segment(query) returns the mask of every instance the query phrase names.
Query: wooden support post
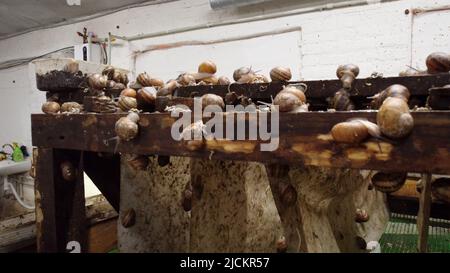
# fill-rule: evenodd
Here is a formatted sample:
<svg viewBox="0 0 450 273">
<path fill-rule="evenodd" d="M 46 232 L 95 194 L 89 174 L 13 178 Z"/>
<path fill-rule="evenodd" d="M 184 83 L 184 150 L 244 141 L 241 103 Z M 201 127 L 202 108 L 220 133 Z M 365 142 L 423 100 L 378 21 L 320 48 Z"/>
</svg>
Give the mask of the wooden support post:
<svg viewBox="0 0 450 273">
<path fill-rule="evenodd" d="M 85 205 L 82 152 L 77 151 L 45 148 L 38 148 L 35 188 L 36 200 L 37 245 L 39 252 L 64 252 L 68 251 L 79 252 L 84 252 L 86 248 Z"/>
<path fill-rule="evenodd" d="M 417 218 L 418 238 L 418 251 L 423 253 L 427 252 L 428 230 L 429 224 L 429 220 L 431 204 L 431 186 L 432 176 L 430 173 L 422 174 L 422 182 L 423 186 L 419 201 L 419 209 Z"/>
</svg>

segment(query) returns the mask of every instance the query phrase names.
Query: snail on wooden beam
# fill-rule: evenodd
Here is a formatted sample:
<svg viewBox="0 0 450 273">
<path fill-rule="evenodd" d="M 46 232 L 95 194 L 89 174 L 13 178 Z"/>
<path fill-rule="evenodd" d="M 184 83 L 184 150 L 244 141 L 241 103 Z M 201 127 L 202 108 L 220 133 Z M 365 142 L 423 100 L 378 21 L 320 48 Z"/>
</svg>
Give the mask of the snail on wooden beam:
<svg viewBox="0 0 450 273">
<path fill-rule="evenodd" d="M 292 79 L 292 74 L 290 68 L 285 67 L 277 66 L 270 71 L 270 77 L 273 82 L 287 82 Z"/>
<path fill-rule="evenodd" d="M 303 91 L 298 88 L 294 86 L 287 86 L 282 89 L 275 97 L 272 104 L 278 106 L 278 110 L 281 112 L 288 112 L 292 113 L 301 112 L 305 112 L 309 110 L 306 103 L 306 97 Z"/>
<path fill-rule="evenodd" d="M 372 176 L 371 182 L 375 189 L 381 192 L 387 193 L 391 193 L 397 191 L 405 184 L 407 176 L 407 172 L 379 172 Z"/>
<path fill-rule="evenodd" d="M 60 109 L 61 108 L 59 103 L 54 101 L 48 101 L 44 103 L 41 108 L 43 113 L 48 114 L 55 114 L 59 113 Z"/>
<path fill-rule="evenodd" d="M 344 89 L 351 89 L 354 81 L 357 76 L 358 76 L 359 72 L 359 67 L 353 64 L 348 64 L 344 65 L 340 65 L 337 69 L 336 74 L 337 76 L 341 81 Z"/>
<path fill-rule="evenodd" d="M 428 55 L 428 56 L 426 60 L 427 72 L 431 74 L 442 73 L 446 73 L 450 71 L 450 54 L 445 53 L 441 52 L 435 52 Z"/>
<path fill-rule="evenodd" d="M 371 97 L 369 97 L 369 99 L 373 99 L 371 103 L 371 107 L 374 109 L 379 109 L 382 104 L 385 100 L 386 98 L 391 97 L 401 98 L 402 99 L 407 103 L 410 97 L 410 94 L 409 89 L 404 86 L 399 84 L 395 84 L 390 86 L 381 92 Z"/>
<path fill-rule="evenodd" d="M 382 135 L 377 124 L 371 122 L 364 119 L 352 119 L 347 121 L 339 123 L 333 126 L 331 130 L 331 134 L 335 142 L 353 144 L 357 144 L 363 141 L 370 136 L 379 138 Z"/>
<path fill-rule="evenodd" d="M 390 138 L 396 139 L 405 137 L 410 134 L 414 126 L 414 122 L 413 118 L 410 113 L 408 105 L 404 98 L 394 97 L 387 97 L 382 104 L 377 114 L 377 122 L 383 135 L 385 135 Z"/>
</svg>

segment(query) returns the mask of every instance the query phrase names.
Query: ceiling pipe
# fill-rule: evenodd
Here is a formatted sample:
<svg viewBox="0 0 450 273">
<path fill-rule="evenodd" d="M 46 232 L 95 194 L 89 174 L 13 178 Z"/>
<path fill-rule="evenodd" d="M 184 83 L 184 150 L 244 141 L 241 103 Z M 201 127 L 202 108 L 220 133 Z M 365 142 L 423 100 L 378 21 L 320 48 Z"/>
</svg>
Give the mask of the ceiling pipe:
<svg viewBox="0 0 450 273">
<path fill-rule="evenodd" d="M 210 5 L 213 10 L 225 8 L 230 7 L 236 7 L 249 5 L 262 3 L 271 1 L 273 0 L 209 0 Z"/>
</svg>

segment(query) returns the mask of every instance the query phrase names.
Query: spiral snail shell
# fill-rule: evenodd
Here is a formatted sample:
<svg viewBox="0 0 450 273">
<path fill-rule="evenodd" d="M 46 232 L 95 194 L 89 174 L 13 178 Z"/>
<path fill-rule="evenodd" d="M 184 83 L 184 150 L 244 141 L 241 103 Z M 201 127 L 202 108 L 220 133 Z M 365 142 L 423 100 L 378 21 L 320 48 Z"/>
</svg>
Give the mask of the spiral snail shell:
<svg viewBox="0 0 450 273">
<path fill-rule="evenodd" d="M 102 75 L 108 76 L 106 77 L 110 80 L 113 80 L 115 71 L 115 68 L 113 66 L 109 65 L 110 66 L 105 67 L 102 72 Z"/>
<path fill-rule="evenodd" d="M 395 84 L 390 86 L 381 92 L 372 97 L 374 99 L 371 103 L 372 108 L 377 109 L 381 106 L 385 99 L 389 97 L 395 97 L 400 98 L 408 102 L 409 98 L 410 98 L 410 94 L 409 89 L 404 86 L 399 84 Z"/>
<path fill-rule="evenodd" d="M 198 72 L 200 73 L 204 73 L 215 74 L 217 70 L 216 64 L 211 61 L 208 60 L 201 63 L 198 68 Z"/>
<path fill-rule="evenodd" d="M 242 76 L 250 74 L 254 74 L 254 73 L 251 68 L 247 67 L 243 67 L 236 69 L 233 73 L 233 78 L 236 82 L 240 80 Z"/>
<path fill-rule="evenodd" d="M 120 96 L 124 96 L 129 97 L 136 98 L 137 93 L 136 90 L 135 90 L 131 88 L 126 88 L 121 91 Z"/>
<path fill-rule="evenodd" d="M 136 98 L 137 100 L 138 105 L 140 109 L 143 108 L 153 107 L 155 104 L 157 93 L 157 92 L 156 88 L 152 87 L 145 87 L 139 90 L 138 90 Z"/>
<path fill-rule="evenodd" d="M 82 111 L 82 105 L 76 102 L 66 102 L 61 105 L 61 112 L 78 113 Z"/>
<path fill-rule="evenodd" d="M 94 74 L 88 77 L 88 83 L 89 87 L 95 90 L 101 90 L 107 87 L 108 85 L 108 77 L 104 75 L 96 74 Z"/>
<path fill-rule="evenodd" d="M 137 101 L 135 98 L 126 96 L 120 96 L 119 98 L 118 105 L 121 110 L 125 112 L 127 112 L 132 109 L 136 109 L 137 107 Z"/>
<path fill-rule="evenodd" d="M 445 73 L 450 71 L 450 54 L 445 53 L 441 52 L 434 52 L 429 55 L 426 60 L 426 64 L 428 73 L 432 74 L 439 73 Z"/>
<path fill-rule="evenodd" d="M 218 84 L 221 85 L 229 85 L 231 82 L 229 78 L 225 76 L 222 76 L 218 78 Z"/>
<path fill-rule="evenodd" d="M 275 82 L 280 81 L 289 81 L 292 77 L 291 71 L 290 68 L 277 66 L 270 71 L 270 76 L 271 80 Z"/>
<path fill-rule="evenodd" d="M 185 73 L 178 76 L 177 81 L 181 86 L 191 86 L 196 84 L 196 80 L 194 76 L 193 75 L 188 73 Z"/>
<path fill-rule="evenodd" d="M 225 106 L 224 101 L 220 96 L 213 94 L 204 94 L 201 98 L 202 104 L 202 108 L 204 109 L 209 105 L 216 105 L 224 109 Z"/>
<path fill-rule="evenodd" d="M 414 121 L 409 111 L 409 107 L 407 103 L 403 98 L 393 97 L 389 97 L 384 100 L 377 114 L 377 123 L 379 126 L 382 133 L 387 136 L 391 138 L 402 138 L 408 135 L 412 130 L 414 126 Z"/>
<path fill-rule="evenodd" d="M 60 104 L 54 101 L 48 101 L 44 103 L 43 104 L 41 108 L 42 110 L 45 114 L 57 114 L 60 110 Z"/>
<path fill-rule="evenodd" d="M 117 135 L 120 139 L 125 141 L 129 141 L 133 139 L 137 136 L 139 130 L 137 122 L 139 121 L 139 116 L 138 114 L 134 112 L 130 112 L 126 117 L 122 117 L 116 122 L 115 127 L 115 131 Z"/>
</svg>

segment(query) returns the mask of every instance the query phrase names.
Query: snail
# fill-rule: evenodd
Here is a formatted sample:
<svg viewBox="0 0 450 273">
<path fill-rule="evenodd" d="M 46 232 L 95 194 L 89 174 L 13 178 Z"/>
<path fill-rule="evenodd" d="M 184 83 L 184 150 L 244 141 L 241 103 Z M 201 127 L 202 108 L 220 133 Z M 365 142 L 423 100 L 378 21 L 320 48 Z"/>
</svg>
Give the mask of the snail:
<svg viewBox="0 0 450 273">
<path fill-rule="evenodd" d="M 280 112 L 292 112 L 290 113 L 299 112 L 305 112 L 305 106 L 306 98 L 303 92 L 299 89 L 293 86 L 287 86 L 276 95 L 273 101 L 273 105 L 277 105 Z"/>
<path fill-rule="evenodd" d="M 160 88 L 157 92 L 157 96 L 166 96 L 173 95 L 174 90 L 179 86 L 178 82 L 175 80 L 170 80 L 170 81 L 166 83 L 164 87 Z"/>
<path fill-rule="evenodd" d="M 201 149 L 204 145 L 204 141 L 203 136 L 205 133 L 205 126 L 202 121 L 203 120 L 200 120 L 196 122 L 191 124 L 182 131 L 181 136 L 182 141 L 183 139 L 183 144 L 185 145 L 187 149 L 191 151 L 195 151 Z"/>
<path fill-rule="evenodd" d="M 125 112 L 127 112 L 132 109 L 137 109 L 137 101 L 135 98 L 126 96 L 120 96 L 119 98 L 118 105 L 121 110 Z"/>
<path fill-rule="evenodd" d="M 60 104 L 56 102 L 52 101 L 48 101 L 43 104 L 41 110 L 46 114 L 57 114 L 60 110 Z"/>
<path fill-rule="evenodd" d="M 109 65 L 110 66 L 107 66 L 103 69 L 102 74 L 103 75 L 108 76 L 106 77 L 110 80 L 113 80 L 115 71 L 115 68 L 114 67 Z"/>
<path fill-rule="evenodd" d="M 113 78 L 111 79 L 118 83 L 123 83 L 121 84 L 127 85 L 128 83 L 128 78 L 127 74 L 118 71 L 114 71 Z"/>
<path fill-rule="evenodd" d="M 353 82 L 358 75 L 359 73 L 359 67 L 353 64 L 347 64 L 345 65 L 340 65 L 337 70 L 336 73 L 337 76 L 341 81 L 343 85 L 343 88 L 347 89 L 351 89 Z"/>
<path fill-rule="evenodd" d="M 95 90 L 101 90 L 107 87 L 108 85 L 108 80 L 107 76 L 98 74 L 94 74 L 88 77 L 88 83 L 89 87 Z"/>
<path fill-rule="evenodd" d="M 355 215 L 355 220 L 357 223 L 361 223 L 366 222 L 369 220 L 369 216 L 366 210 L 357 208 Z"/>
<path fill-rule="evenodd" d="M 373 100 L 371 103 L 372 108 L 377 109 L 379 108 L 387 97 L 395 97 L 403 99 L 407 103 L 410 97 L 410 94 L 409 89 L 404 86 L 399 84 L 395 84 L 390 86 L 381 92 L 368 99 L 373 98 Z"/>
<path fill-rule="evenodd" d="M 120 140 L 128 141 L 131 140 L 137 136 L 139 129 L 138 131 L 138 126 L 137 122 L 139 121 L 139 116 L 136 112 L 132 112 L 127 113 L 129 114 L 125 117 L 122 117 L 116 122 L 115 127 L 115 131 Z"/>
<path fill-rule="evenodd" d="M 450 203 L 450 178 L 442 177 L 443 178 L 438 178 L 432 182 L 431 187 L 432 196 L 438 200 L 448 203 Z"/>
<path fill-rule="evenodd" d="M 350 93 L 345 89 L 339 89 L 341 90 L 337 91 L 331 101 L 331 107 L 337 111 L 351 111 L 355 109 L 355 106 L 350 98 Z"/>
<path fill-rule="evenodd" d="M 143 109 L 150 108 L 154 107 L 157 94 L 157 90 L 153 87 L 145 87 L 139 90 L 138 89 L 137 95 L 136 97 L 139 109 Z"/>
<path fill-rule="evenodd" d="M 269 80 L 266 76 L 259 74 L 254 74 L 247 78 L 247 81 L 243 80 L 247 77 L 245 76 L 241 77 L 241 83 L 268 83 L 269 81 Z"/>
<path fill-rule="evenodd" d="M 441 52 L 435 52 L 428 55 L 428 56 L 426 60 L 427 72 L 431 74 L 440 73 L 445 73 L 450 71 L 450 54 L 445 53 Z"/>
<path fill-rule="evenodd" d="M 72 182 L 76 180 L 77 173 L 76 169 L 72 163 L 71 161 L 65 160 L 67 161 L 63 161 L 60 165 L 62 178 L 67 181 Z"/>
<path fill-rule="evenodd" d="M 407 173 L 403 172 L 393 172 L 389 173 L 383 172 L 377 172 L 371 179 L 372 184 L 376 190 L 386 193 L 390 193 L 394 192 L 398 190 L 405 184 L 407 176 Z"/>
<path fill-rule="evenodd" d="M 144 73 L 140 73 L 137 78 L 137 82 L 143 86 L 143 87 L 147 87 L 152 86 L 160 87 L 164 86 L 164 82 L 160 79 L 151 77 L 145 71 Z"/>
<path fill-rule="evenodd" d="M 122 83 L 117 83 L 115 82 L 112 88 L 112 89 L 121 90 L 128 88 Z"/>
<path fill-rule="evenodd" d="M 222 76 L 218 78 L 218 84 L 221 85 L 229 85 L 231 82 L 229 78 L 225 76 Z"/>
<path fill-rule="evenodd" d="M 281 236 L 276 242 L 276 249 L 277 253 L 283 253 L 287 252 L 288 247 L 287 244 L 286 240 L 284 236 Z"/>
<path fill-rule="evenodd" d="M 187 184 L 185 190 L 183 191 L 182 202 L 182 206 L 184 210 L 185 211 L 187 212 L 191 210 L 192 208 L 192 204 L 193 190 L 191 185 L 189 184 Z"/>
<path fill-rule="evenodd" d="M 131 88 L 126 88 L 121 91 L 120 96 L 124 96 L 129 97 L 136 98 L 137 93 L 136 90 L 135 90 Z"/>
<path fill-rule="evenodd" d="M 218 78 L 213 76 L 210 77 L 206 78 L 205 78 L 200 81 L 204 82 L 207 85 L 217 85 L 218 83 Z"/>
<path fill-rule="evenodd" d="M 380 137 L 381 133 L 378 127 L 378 125 L 363 119 L 352 119 L 347 121 L 339 123 L 333 126 L 331 130 L 331 134 L 334 140 L 334 141 L 342 143 L 357 144 L 361 142 L 370 136 L 376 137 Z"/>
<path fill-rule="evenodd" d="M 279 66 L 274 68 L 270 71 L 270 76 L 271 80 L 275 82 L 280 81 L 289 81 L 292 77 L 291 71 L 290 68 L 282 67 Z"/>
<path fill-rule="evenodd" d="M 388 137 L 396 139 L 397 138 L 402 138 L 408 135 L 412 130 L 414 125 L 414 121 L 409 111 L 409 108 L 407 102 L 405 102 L 404 98 L 392 97 L 387 97 L 382 104 L 377 114 L 377 123 L 380 128 L 381 132 Z"/>
<path fill-rule="evenodd" d="M 194 76 L 193 75 L 188 73 L 185 73 L 178 76 L 177 81 L 181 86 L 191 86 L 196 84 L 196 80 Z"/>
<path fill-rule="evenodd" d="M 204 73 L 215 74 L 217 70 L 217 68 L 215 64 L 211 61 L 208 60 L 201 63 L 198 68 L 198 72 L 200 73 Z"/>
<path fill-rule="evenodd" d="M 202 109 L 204 109 L 209 105 L 216 105 L 222 108 L 223 110 L 225 107 L 224 100 L 220 96 L 213 94 L 204 94 L 201 98 L 202 105 Z"/>
<path fill-rule="evenodd" d="M 142 155 L 131 155 L 127 160 L 127 162 L 133 169 L 137 171 L 141 171 L 146 170 L 149 163 L 149 159 L 148 156 Z"/>
<path fill-rule="evenodd" d="M 238 69 L 236 69 L 233 73 L 233 78 L 237 83 L 241 78 L 242 76 L 251 75 L 251 74 L 255 74 L 252 70 L 251 68 L 247 67 L 242 67 Z"/>
<path fill-rule="evenodd" d="M 76 74 L 79 70 L 79 64 L 76 60 L 72 59 L 70 59 L 68 63 L 65 65 L 63 69 L 64 71 L 72 74 Z"/>
<path fill-rule="evenodd" d="M 76 102 L 66 102 L 61 105 L 61 112 L 78 113 L 82 111 L 82 105 Z"/>
</svg>

